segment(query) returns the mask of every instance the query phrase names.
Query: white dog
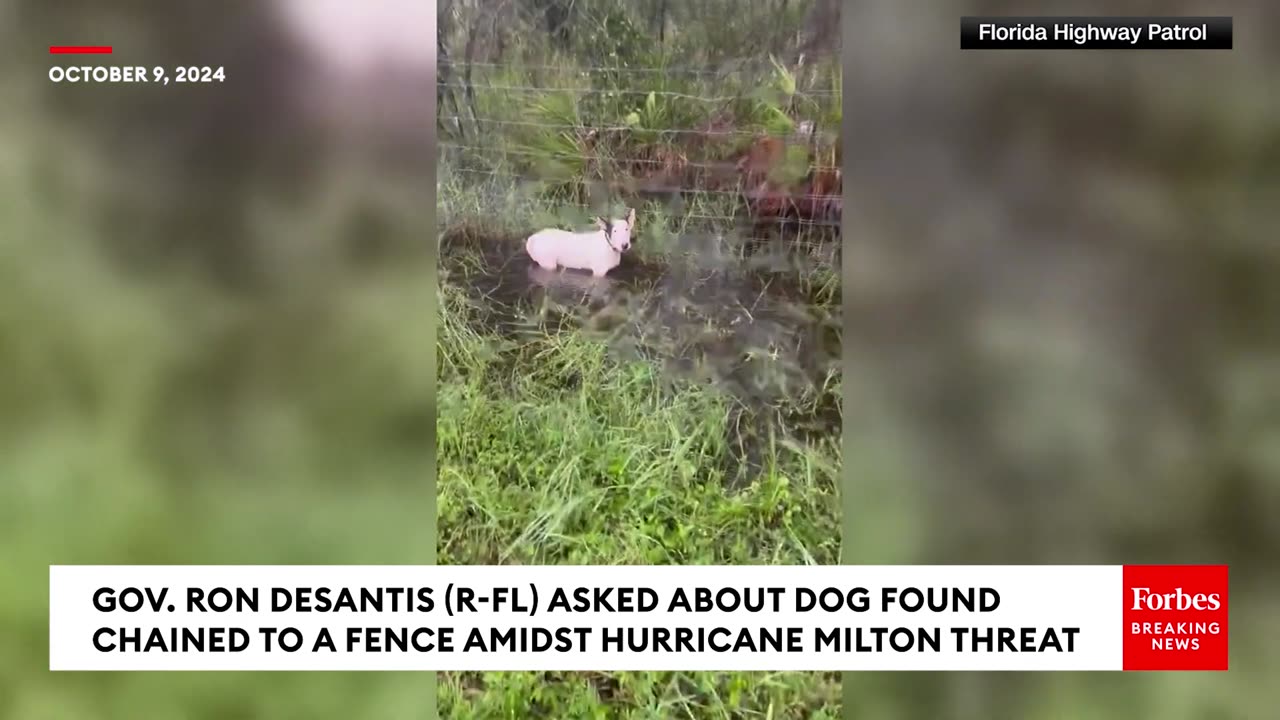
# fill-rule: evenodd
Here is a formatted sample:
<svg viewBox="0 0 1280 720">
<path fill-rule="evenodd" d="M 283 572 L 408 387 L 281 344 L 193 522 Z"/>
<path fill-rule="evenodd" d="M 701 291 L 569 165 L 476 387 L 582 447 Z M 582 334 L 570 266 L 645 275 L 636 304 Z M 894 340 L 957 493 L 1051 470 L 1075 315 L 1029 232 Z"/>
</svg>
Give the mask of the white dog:
<svg viewBox="0 0 1280 720">
<path fill-rule="evenodd" d="M 593 276 L 601 277 L 620 264 L 622 255 L 630 248 L 631 234 L 635 224 L 635 209 L 630 209 L 626 219 L 616 219 L 609 221 L 602 218 L 596 218 L 597 231 L 583 233 L 577 233 L 556 229 L 544 229 L 530 236 L 526 243 L 526 249 L 530 257 L 542 268 L 552 270 L 562 267 L 571 269 L 590 270 Z"/>
</svg>

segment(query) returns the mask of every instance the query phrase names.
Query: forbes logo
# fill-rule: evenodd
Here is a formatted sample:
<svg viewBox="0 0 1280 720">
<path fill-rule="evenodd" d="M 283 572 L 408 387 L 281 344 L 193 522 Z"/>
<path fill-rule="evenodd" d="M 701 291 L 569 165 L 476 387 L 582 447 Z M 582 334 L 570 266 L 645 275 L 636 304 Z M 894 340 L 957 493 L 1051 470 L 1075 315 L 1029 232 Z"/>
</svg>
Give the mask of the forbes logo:
<svg viewBox="0 0 1280 720">
<path fill-rule="evenodd" d="M 1181 587 L 1176 588 L 1174 592 L 1159 594 L 1153 593 L 1149 587 L 1136 587 L 1132 589 L 1132 611 L 1215 611 L 1221 609 L 1221 598 L 1219 593 L 1204 594 L 1206 593 L 1187 594 Z"/>
<path fill-rule="evenodd" d="M 1123 669 L 1134 671 L 1189 671 L 1193 670 L 1226 671 L 1229 665 L 1229 632 L 1228 628 L 1229 598 L 1228 566 L 1223 565 L 1149 565 L 1145 566 L 1123 566 L 1123 591 L 1115 597 L 1123 604 L 1122 616 L 1125 623 L 1123 646 Z"/>
</svg>

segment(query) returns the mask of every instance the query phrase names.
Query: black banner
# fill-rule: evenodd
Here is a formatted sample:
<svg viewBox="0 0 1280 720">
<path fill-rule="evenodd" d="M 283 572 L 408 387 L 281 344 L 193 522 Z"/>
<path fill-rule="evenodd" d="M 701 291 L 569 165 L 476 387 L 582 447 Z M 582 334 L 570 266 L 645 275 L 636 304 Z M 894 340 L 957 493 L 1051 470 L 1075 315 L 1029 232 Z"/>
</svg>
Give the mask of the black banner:
<svg viewBox="0 0 1280 720">
<path fill-rule="evenodd" d="M 1233 45 L 1233 21 L 1229 17 L 967 17 L 961 17 L 961 49 L 1183 49 L 1230 50 Z"/>
</svg>

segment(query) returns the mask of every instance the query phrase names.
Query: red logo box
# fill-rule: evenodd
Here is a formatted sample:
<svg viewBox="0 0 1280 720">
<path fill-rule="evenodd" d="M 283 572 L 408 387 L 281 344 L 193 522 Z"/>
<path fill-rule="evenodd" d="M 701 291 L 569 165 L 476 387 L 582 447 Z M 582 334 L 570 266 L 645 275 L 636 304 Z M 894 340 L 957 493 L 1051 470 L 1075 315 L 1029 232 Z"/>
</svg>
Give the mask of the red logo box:
<svg viewBox="0 0 1280 720">
<path fill-rule="evenodd" d="M 1131 566 L 1123 567 L 1124 605 L 1123 671 L 1226 671 L 1228 667 L 1228 565 L 1201 565 Z"/>
</svg>

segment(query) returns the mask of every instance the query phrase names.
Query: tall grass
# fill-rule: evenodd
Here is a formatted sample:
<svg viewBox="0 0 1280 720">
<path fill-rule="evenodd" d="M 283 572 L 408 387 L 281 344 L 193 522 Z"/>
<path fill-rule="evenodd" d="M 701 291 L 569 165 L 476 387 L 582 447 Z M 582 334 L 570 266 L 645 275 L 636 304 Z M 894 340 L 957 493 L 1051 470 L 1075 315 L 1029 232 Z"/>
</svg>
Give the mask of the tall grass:
<svg viewBox="0 0 1280 720">
<path fill-rule="evenodd" d="M 617 359 L 607 344 L 573 327 L 517 340 L 499 339 L 471 319 L 471 302 L 459 288 L 446 285 L 441 291 L 438 450 L 439 559 L 440 563 L 661 564 L 831 563 L 838 557 L 839 538 L 835 513 L 838 464 L 835 444 L 804 446 L 780 440 L 766 449 L 763 473 L 748 486 L 733 492 L 726 487 L 730 453 L 727 406 L 735 401 L 712 385 L 664 377 L 658 364 Z M 441 711 L 446 718 L 477 718 L 522 714 L 561 717 L 673 717 L 728 718 L 752 711 L 778 718 L 835 718 L 838 714 L 836 677 L 816 674 L 609 673 L 447 673 L 442 676 Z"/>
<path fill-rule="evenodd" d="M 827 59 L 794 70 L 774 61 L 768 70 L 708 77 L 680 72 L 613 72 L 594 69 L 522 70 L 519 64 L 482 69 L 470 83 L 454 77 L 443 87 L 466 112 L 459 115 L 442 110 L 442 138 L 446 147 L 445 157 L 465 169 L 481 168 L 519 177 L 540 179 L 559 197 L 582 201 L 597 183 L 620 185 L 628 192 L 649 189 L 669 192 L 735 188 L 738 177 L 732 165 L 762 137 L 790 139 L 785 159 L 770 171 L 773 178 L 784 186 L 796 186 L 814 165 L 835 165 L 832 155 L 840 124 L 839 65 Z"/>
<path fill-rule="evenodd" d="M 438 425 L 439 561 L 445 563 L 656 564 L 796 564 L 837 562 L 838 429 L 825 414 L 838 413 L 839 363 L 807 362 L 797 343 L 827 327 L 825 352 L 838 345 L 839 282 L 837 244 L 818 227 L 763 242 L 747 214 L 733 165 L 758 134 L 790 134 L 798 122 L 839 120 L 825 93 L 806 98 L 803 90 L 836 77 L 834 64 L 804 68 L 800 76 L 779 65 L 718 77 L 694 73 L 629 71 L 673 62 L 629 40 L 639 35 L 604 31 L 596 37 L 609 67 L 591 67 L 589 57 L 475 68 L 471 97 L 457 89 L 463 122 L 441 121 L 443 147 L 438 176 L 441 262 Z M 446 673 L 441 676 L 441 712 L 444 717 L 833 718 L 839 714 L 837 675 L 790 673 Z M 625 206 L 639 209 L 633 255 L 606 282 L 595 284 L 566 273 L 543 287 L 526 275 L 520 240 L 536 227 L 586 228 L 594 214 L 621 216 Z M 791 174 L 803 177 L 817 155 L 802 144 Z M 627 18 L 611 15 L 601 25 L 617 31 Z"/>
<path fill-rule="evenodd" d="M 756 2 L 704 18 L 682 5 L 668 16 L 667 41 L 658 43 L 642 7 L 635 3 L 605 2 L 574 6 L 575 20 L 564 37 L 548 39 L 530 19 L 444 29 L 452 64 L 442 67 L 440 198 L 439 558 L 442 563 L 703 564 L 834 563 L 838 557 L 839 387 L 839 253 L 830 228 L 755 223 L 736 164 L 765 137 L 786 137 L 790 145 L 769 176 L 781 188 L 799 193 L 812 166 L 834 164 L 840 70 L 833 56 L 791 63 L 710 64 L 715 48 L 741 50 L 728 36 L 778 39 L 800 23 L 807 2 L 770 15 Z M 837 676 L 796 673 L 445 673 L 441 682 L 441 712 L 445 717 L 704 718 L 835 718 L 839 713 Z M 521 241 L 536 227 L 587 228 L 593 215 L 622 216 L 626 207 L 638 209 L 633 251 L 604 282 L 564 272 L 545 277 L 529 272 Z M 477 54 L 470 69 L 457 51 L 482 35 L 506 48 L 500 59 Z"/>
</svg>

